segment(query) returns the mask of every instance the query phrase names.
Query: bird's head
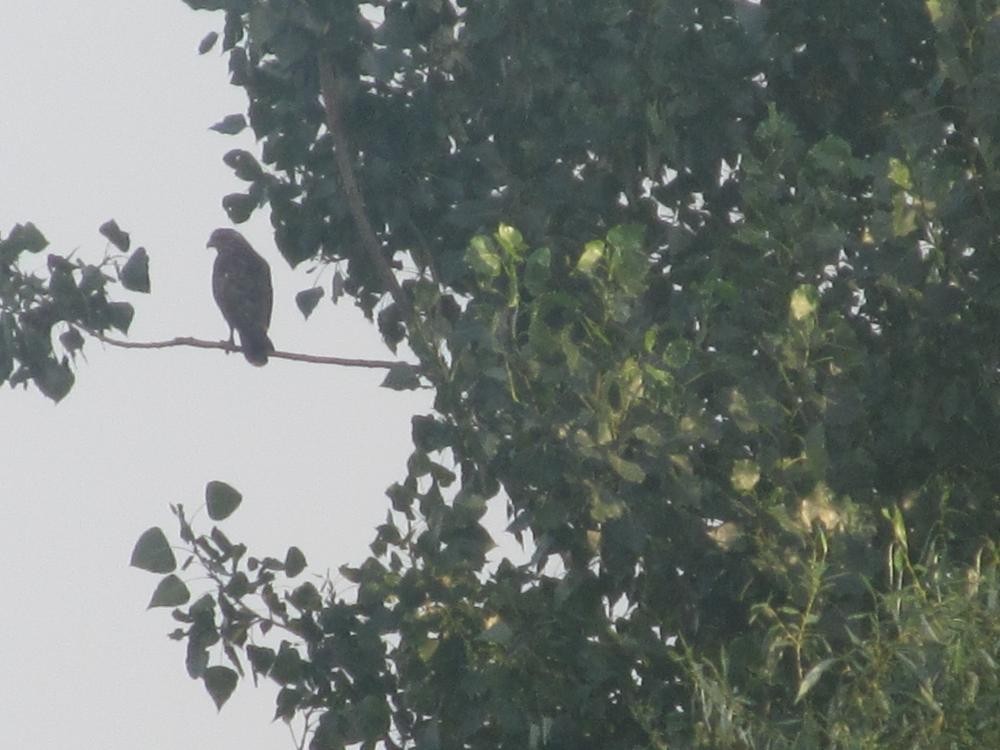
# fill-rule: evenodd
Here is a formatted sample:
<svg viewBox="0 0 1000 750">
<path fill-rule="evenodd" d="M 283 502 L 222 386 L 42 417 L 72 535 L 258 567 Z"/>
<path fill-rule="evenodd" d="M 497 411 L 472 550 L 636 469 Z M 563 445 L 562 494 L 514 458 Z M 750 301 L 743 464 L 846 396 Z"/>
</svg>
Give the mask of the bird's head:
<svg viewBox="0 0 1000 750">
<path fill-rule="evenodd" d="M 241 244 L 246 244 L 245 238 L 238 232 L 230 228 L 217 228 L 212 232 L 208 241 L 205 247 L 214 248 L 219 250 Z"/>
</svg>

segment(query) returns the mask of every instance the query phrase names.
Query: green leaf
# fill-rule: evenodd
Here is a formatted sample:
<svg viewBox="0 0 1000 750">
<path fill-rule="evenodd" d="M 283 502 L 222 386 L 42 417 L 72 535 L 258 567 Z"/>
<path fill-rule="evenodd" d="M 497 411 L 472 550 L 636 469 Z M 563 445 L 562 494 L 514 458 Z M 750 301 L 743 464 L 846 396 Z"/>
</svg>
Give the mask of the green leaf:
<svg viewBox="0 0 1000 750">
<path fill-rule="evenodd" d="M 271 667 L 270 674 L 271 678 L 282 685 L 296 682 L 301 678 L 303 670 L 302 660 L 297 650 L 286 641 L 282 641 L 278 653 Z"/>
<path fill-rule="evenodd" d="M 210 518 L 215 521 L 223 520 L 232 514 L 242 502 L 242 495 L 230 485 L 221 481 L 213 480 L 206 483 L 205 495 L 208 513 Z"/>
<path fill-rule="evenodd" d="M 305 568 L 307 564 L 305 556 L 298 547 L 292 546 L 287 551 L 284 565 L 286 575 L 291 578 L 298 576 Z"/>
<path fill-rule="evenodd" d="M 147 608 L 162 607 L 173 607 L 180 606 L 188 602 L 190 598 L 190 593 L 185 583 L 174 574 L 169 574 L 162 579 L 155 589 Z"/>
<path fill-rule="evenodd" d="M 367 695 L 359 703 L 355 705 L 354 718 L 361 735 L 360 739 L 371 745 L 386 734 L 389 730 L 391 725 L 391 713 L 388 705 L 384 697 L 375 695 Z"/>
<path fill-rule="evenodd" d="M 109 321 L 112 326 L 123 333 L 127 333 L 132 321 L 134 317 L 134 309 L 131 304 L 124 302 L 112 302 L 107 304 L 107 312 Z"/>
<path fill-rule="evenodd" d="M 606 250 L 606 246 L 604 242 L 599 240 L 594 240 L 586 244 L 583 252 L 576 265 L 576 270 L 580 272 L 588 275 L 592 274 L 594 269 L 597 264 L 604 256 Z"/>
<path fill-rule="evenodd" d="M 662 433 L 651 425 L 638 425 L 633 431 L 633 436 L 650 446 L 656 447 L 660 447 L 664 445 L 666 441 Z"/>
<path fill-rule="evenodd" d="M 227 135 L 234 135 L 239 133 L 247 127 L 246 117 L 242 114 L 229 114 L 220 121 L 209 127 L 209 129 Z"/>
<path fill-rule="evenodd" d="M 32 222 L 22 224 L 16 224 L 12 229 L 7 238 L 0 242 L 0 262 L 11 262 L 23 251 L 36 253 L 47 247 L 48 241 Z"/>
<path fill-rule="evenodd" d="M 388 372 L 381 384 L 381 387 L 389 388 L 395 390 L 414 390 L 420 387 L 419 370 L 414 366 L 404 363 L 398 363 L 390 367 Z"/>
<path fill-rule="evenodd" d="M 759 424 L 753 414 L 748 401 L 744 394 L 738 388 L 734 388 L 730 391 L 728 408 L 729 413 L 740 430 L 746 433 L 756 432 L 759 428 Z"/>
<path fill-rule="evenodd" d="M 905 190 L 911 190 L 913 186 L 909 168 L 905 163 L 894 157 L 890 157 L 889 163 L 888 177 L 890 181 L 899 187 Z"/>
<path fill-rule="evenodd" d="M 283 687 L 276 696 L 276 708 L 274 716 L 272 720 L 281 719 L 286 722 L 290 722 L 294 717 L 295 713 L 302 701 L 302 694 L 299 690 L 289 687 Z"/>
<path fill-rule="evenodd" d="M 646 228 L 640 224 L 626 224 L 615 226 L 608 232 L 607 236 L 608 242 L 621 251 L 627 251 L 628 253 L 644 255 L 643 248 Z"/>
<path fill-rule="evenodd" d="M 893 531 L 895 541 L 905 548 L 908 543 L 908 534 L 904 517 L 899 507 L 894 505 L 891 509 L 884 507 L 881 511 L 883 517 L 890 521 Z"/>
<path fill-rule="evenodd" d="M 663 353 L 663 362 L 672 368 L 679 368 L 683 367 L 689 363 L 693 350 L 692 343 L 685 339 L 677 339 L 668 344 Z"/>
<path fill-rule="evenodd" d="M 456 438 L 454 427 L 446 422 L 429 415 L 414 415 L 411 420 L 412 429 L 411 433 L 414 446 L 424 452 L 436 451 L 451 446 Z"/>
<path fill-rule="evenodd" d="M 251 195 L 240 193 L 234 193 L 223 196 L 222 203 L 223 207 L 232 222 L 238 224 L 247 221 L 258 205 L 258 199 Z"/>
<path fill-rule="evenodd" d="M 213 31 L 206 35 L 199 44 L 197 50 L 199 55 L 203 55 L 210 51 L 215 45 L 219 36 L 217 32 Z"/>
<path fill-rule="evenodd" d="M 526 247 L 522 234 L 515 228 L 505 224 L 501 224 L 498 229 L 496 236 L 497 240 L 501 247 L 508 256 L 516 260 L 522 256 Z"/>
<path fill-rule="evenodd" d="M 524 276 L 524 286 L 533 296 L 539 296 L 546 291 L 551 273 L 551 251 L 547 246 L 535 250 L 530 254 L 525 265 Z"/>
<path fill-rule="evenodd" d="M 268 3 L 254 3 L 250 10 L 248 18 L 248 29 L 250 33 L 250 37 L 256 45 L 266 48 L 272 40 L 277 38 L 287 24 L 286 15 Z"/>
<path fill-rule="evenodd" d="M 609 500 L 602 498 L 598 492 L 592 491 L 590 507 L 590 515 L 592 519 L 598 523 L 602 524 L 608 521 L 622 517 L 625 511 L 625 505 L 617 500 L 613 499 Z"/>
<path fill-rule="evenodd" d="M 149 264 L 148 254 L 144 247 L 138 247 L 121 269 L 119 274 L 119 278 L 123 286 L 128 290 L 143 293 L 150 293 Z"/>
<path fill-rule="evenodd" d="M 743 530 L 739 524 L 728 521 L 706 532 L 708 537 L 714 541 L 722 549 L 728 551 L 734 549 L 740 542 L 744 535 Z"/>
<path fill-rule="evenodd" d="M 808 155 L 809 163 L 822 171 L 835 175 L 849 171 L 853 163 L 851 145 L 846 141 L 836 136 L 828 135 L 810 149 Z"/>
<path fill-rule="evenodd" d="M 816 313 L 819 303 L 819 298 L 817 290 L 814 286 L 807 284 L 802 284 L 795 289 L 790 297 L 789 306 L 790 315 L 793 321 L 800 322 L 812 318 Z"/>
<path fill-rule="evenodd" d="M 473 238 L 466 253 L 466 263 L 480 279 L 491 280 L 500 274 L 502 266 L 500 257 L 489 238 L 481 235 Z"/>
<path fill-rule="evenodd" d="M 116 248 L 122 252 L 127 252 L 130 246 L 130 238 L 128 233 L 121 230 L 114 219 L 107 221 L 99 227 L 99 232 L 109 240 Z"/>
<path fill-rule="evenodd" d="M 649 259 L 643 248 L 644 228 L 640 225 L 624 225 L 613 228 L 608 234 L 608 242 L 613 249 L 609 264 L 609 276 L 621 286 L 623 290 L 631 294 L 638 294 L 644 286 L 646 275 L 650 267 Z"/>
<path fill-rule="evenodd" d="M 59 336 L 59 341 L 64 348 L 71 353 L 80 350 L 84 345 L 85 341 L 78 329 L 73 326 Z"/>
<path fill-rule="evenodd" d="M 827 658 L 812 667 L 802 680 L 797 692 L 795 700 L 796 704 L 800 702 L 810 691 L 816 684 L 822 676 L 838 660 L 834 658 Z"/>
<path fill-rule="evenodd" d="M 133 549 L 130 561 L 130 565 L 150 572 L 163 574 L 173 572 L 176 568 L 176 560 L 165 535 L 159 527 L 151 527 L 142 534 Z"/>
<path fill-rule="evenodd" d="M 640 483 L 644 481 L 646 477 L 645 471 L 637 464 L 622 458 L 616 454 L 613 453 L 608 455 L 608 461 L 612 468 L 621 478 L 633 483 Z"/>
<path fill-rule="evenodd" d="M 821 480 L 825 478 L 829 460 L 826 444 L 826 436 L 824 424 L 820 422 L 812 426 L 805 435 L 805 450 L 808 467 L 814 478 Z"/>
<path fill-rule="evenodd" d="M 295 302 L 300 311 L 306 319 L 311 315 L 324 293 L 321 287 L 317 286 L 298 292 L 295 297 Z"/>
<path fill-rule="evenodd" d="M 918 227 L 918 217 L 916 208 L 907 201 L 906 195 L 902 193 L 895 194 L 892 199 L 893 209 L 892 220 L 893 234 L 897 237 L 904 237 L 908 236 L 916 231 Z"/>
<path fill-rule="evenodd" d="M 741 459 L 734 462 L 731 474 L 731 483 L 734 489 L 742 493 L 749 493 L 753 491 L 760 479 L 760 471 L 758 466 L 755 461 L 748 459 Z"/>
<path fill-rule="evenodd" d="M 223 160 L 226 165 L 233 169 L 235 176 L 240 179 L 245 181 L 252 182 L 259 180 L 264 176 L 264 172 L 256 158 L 248 151 L 241 149 L 234 149 L 229 151 L 223 156 Z"/>
<path fill-rule="evenodd" d="M 249 580 L 245 573 L 241 571 L 237 571 L 229 580 L 224 588 L 225 593 L 234 599 L 240 599 L 251 591 Z"/>
<path fill-rule="evenodd" d="M 227 667 L 221 666 L 215 666 L 206 668 L 202 676 L 205 686 L 217 708 L 220 710 L 235 690 L 238 680 L 237 672 Z"/>
<path fill-rule="evenodd" d="M 345 280 L 343 275 L 339 270 L 334 273 L 331 285 L 331 299 L 335 305 L 345 293 Z"/>
<path fill-rule="evenodd" d="M 60 362 L 50 357 L 43 360 L 40 366 L 33 373 L 35 384 L 44 395 L 56 402 L 60 401 L 69 393 L 75 381 L 75 377 L 69 367 L 68 363 L 65 358 Z"/>
<path fill-rule="evenodd" d="M 302 611 L 308 611 L 317 612 L 321 610 L 323 606 L 323 601 L 321 596 L 315 585 L 310 582 L 306 582 L 297 587 L 290 593 L 288 598 L 291 604 Z"/>
<path fill-rule="evenodd" d="M 252 668 L 255 673 L 263 675 L 267 675 L 275 659 L 275 652 L 272 648 L 258 646 L 251 644 L 246 647 L 246 653 Z"/>
</svg>

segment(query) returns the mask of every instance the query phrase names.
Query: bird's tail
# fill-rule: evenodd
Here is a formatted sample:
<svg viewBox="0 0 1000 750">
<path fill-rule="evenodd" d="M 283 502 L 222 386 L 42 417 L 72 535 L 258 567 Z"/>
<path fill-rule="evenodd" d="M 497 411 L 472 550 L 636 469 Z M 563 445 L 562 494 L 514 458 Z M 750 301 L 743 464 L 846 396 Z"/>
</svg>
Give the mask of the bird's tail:
<svg viewBox="0 0 1000 750">
<path fill-rule="evenodd" d="M 240 342 L 244 355 L 248 362 L 256 366 L 262 366 L 268 363 L 268 355 L 276 349 L 270 339 L 264 331 L 240 331 Z"/>
</svg>

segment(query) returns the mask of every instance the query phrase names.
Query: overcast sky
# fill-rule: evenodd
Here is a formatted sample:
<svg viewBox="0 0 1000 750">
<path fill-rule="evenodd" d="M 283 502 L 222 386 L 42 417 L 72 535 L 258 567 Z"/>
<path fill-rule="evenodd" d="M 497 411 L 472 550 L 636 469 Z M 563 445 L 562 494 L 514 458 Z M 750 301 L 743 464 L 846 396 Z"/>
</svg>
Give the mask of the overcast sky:
<svg viewBox="0 0 1000 750">
<path fill-rule="evenodd" d="M 183 667 L 183 646 L 164 637 L 174 624 L 165 610 L 144 611 L 157 577 L 126 566 L 137 535 L 152 524 L 176 534 L 168 503 L 200 506 L 206 481 L 221 478 L 244 492 L 244 505 L 223 527 L 232 540 L 246 542 L 254 552 L 282 557 L 291 543 L 304 549 L 313 574 L 361 559 L 388 505 L 383 489 L 404 474 L 411 413 L 427 410 L 427 394 L 400 394 L 377 387 L 382 373 L 274 360 L 262 369 L 218 351 L 183 349 L 126 351 L 87 341 L 74 390 L 57 406 L 33 390 L 0 388 L 0 564 L 5 575 L 0 630 L 0 748 L 291 748 L 287 727 L 272 723 L 274 688 L 242 685 L 220 714 Z M 212 228 L 228 225 L 220 197 L 242 188 L 220 157 L 234 146 L 255 149 L 250 135 L 238 140 L 207 129 L 226 114 L 244 111 L 243 91 L 229 86 L 224 58 L 216 51 L 199 58 L 195 47 L 207 32 L 221 28 L 221 15 L 192 11 L 179 0 L 102 0 L 85 4 L 3 0 L 0 14 L 0 229 L 5 235 L 16 222 L 33 221 L 51 241 L 50 251 L 98 260 L 106 246 L 96 227 L 113 217 L 151 254 L 152 296 L 115 292 L 137 306 L 130 338 L 147 341 L 183 335 L 219 340 L 229 333 L 209 294 L 213 252 L 203 247 Z M 240 228 L 274 269 L 275 305 L 271 336 L 280 349 L 354 357 L 389 358 L 375 331 L 350 304 L 325 301 L 306 323 L 292 302 L 295 292 L 311 285 L 313 277 L 284 263 L 273 246 L 265 213 Z"/>
</svg>

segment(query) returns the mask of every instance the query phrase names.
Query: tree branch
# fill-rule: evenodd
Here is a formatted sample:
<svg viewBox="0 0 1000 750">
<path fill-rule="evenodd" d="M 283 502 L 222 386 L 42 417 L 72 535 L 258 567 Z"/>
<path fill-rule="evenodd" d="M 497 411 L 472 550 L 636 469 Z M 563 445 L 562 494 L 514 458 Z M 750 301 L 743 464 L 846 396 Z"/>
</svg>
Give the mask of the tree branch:
<svg viewBox="0 0 1000 750">
<path fill-rule="evenodd" d="M 368 217 L 363 198 L 355 176 L 352 160 L 353 152 L 342 120 L 339 93 L 340 86 L 332 62 L 320 55 L 318 62 L 321 92 L 326 116 L 326 123 L 334 142 L 334 154 L 341 183 L 346 195 L 349 209 L 360 236 L 363 249 L 373 264 L 383 284 L 407 319 L 411 318 L 411 307 L 389 263 L 382 252 L 380 242 Z"/>
<path fill-rule="evenodd" d="M 177 337 L 167 340 L 143 342 L 125 341 L 109 337 L 97 331 L 84 328 L 85 332 L 104 343 L 117 347 L 135 349 L 157 349 L 184 346 L 207 349 L 218 349 L 228 352 L 242 352 L 242 348 L 227 341 L 211 341 L 188 337 Z M 375 369 L 388 369 L 409 363 L 396 361 L 359 359 L 305 354 L 281 351 L 269 352 L 269 357 L 320 364 L 326 364 L 342 366 Z"/>
</svg>

